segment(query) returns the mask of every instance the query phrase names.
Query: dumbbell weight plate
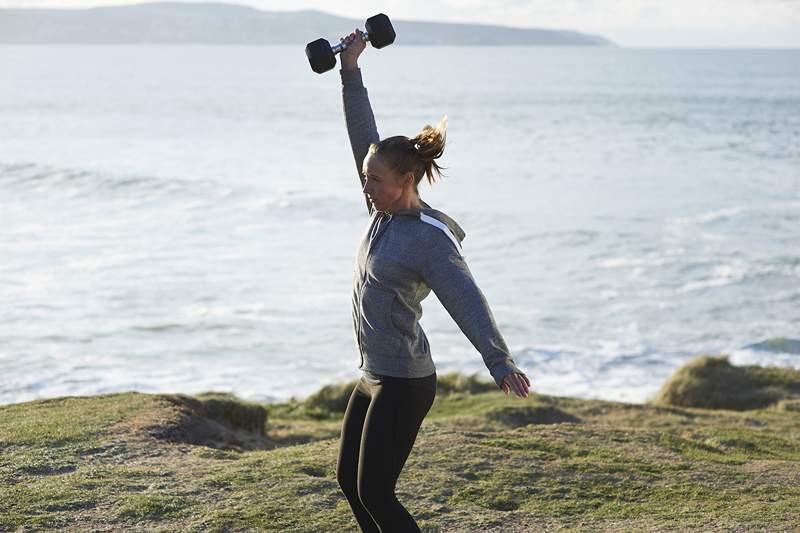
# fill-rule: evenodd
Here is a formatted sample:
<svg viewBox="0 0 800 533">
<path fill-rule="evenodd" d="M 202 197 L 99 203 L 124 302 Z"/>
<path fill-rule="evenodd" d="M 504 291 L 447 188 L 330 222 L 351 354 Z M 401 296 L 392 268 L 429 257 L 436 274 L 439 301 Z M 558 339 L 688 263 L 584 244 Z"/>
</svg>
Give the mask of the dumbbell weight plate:
<svg viewBox="0 0 800 533">
<path fill-rule="evenodd" d="M 336 64 L 336 59 L 329 42 L 325 38 L 321 38 L 307 44 L 305 51 L 310 64 L 313 71 L 317 73 L 323 73 L 333 68 Z"/>
<path fill-rule="evenodd" d="M 381 13 L 367 19 L 365 26 L 370 42 L 374 48 L 379 49 L 393 43 L 395 39 L 396 35 L 391 23 L 387 15 Z"/>
</svg>

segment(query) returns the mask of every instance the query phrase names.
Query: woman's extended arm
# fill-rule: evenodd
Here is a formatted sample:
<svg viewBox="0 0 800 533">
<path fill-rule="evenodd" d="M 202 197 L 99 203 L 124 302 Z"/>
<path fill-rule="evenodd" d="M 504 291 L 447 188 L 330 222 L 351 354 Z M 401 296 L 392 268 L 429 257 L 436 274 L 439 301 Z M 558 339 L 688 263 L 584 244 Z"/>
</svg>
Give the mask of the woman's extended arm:
<svg viewBox="0 0 800 533">
<path fill-rule="evenodd" d="M 434 231 L 432 235 L 430 245 L 426 247 L 426 256 L 422 264 L 421 274 L 425 282 L 433 291 L 464 334 L 479 352 L 497 385 L 505 391 L 504 384 L 516 391 L 519 396 L 522 391 L 527 397 L 527 387 L 531 384 L 523 371 L 518 368 L 511 357 L 505 341 L 499 331 L 485 297 L 475 282 L 464 258 L 449 238 L 439 231 Z M 514 373 L 520 374 L 520 381 L 512 377 Z"/>
<path fill-rule="evenodd" d="M 371 142 L 377 143 L 380 139 L 366 89 L 363 84 L 360 70 L 357 64 L 357 58 L 366 45 L 359 29 L 345 39 L 350 46 L 341 53 L 342 67 L 340 71 L 342 83 L 343 104 L 346 124 L 351 146 L 355 160 L 362 191 L 366 183 L 362 173 L 362 166 Z M 364 197 L 369 214 L 372 214 L 373 208 L 366 195 Z"/>
</svg>

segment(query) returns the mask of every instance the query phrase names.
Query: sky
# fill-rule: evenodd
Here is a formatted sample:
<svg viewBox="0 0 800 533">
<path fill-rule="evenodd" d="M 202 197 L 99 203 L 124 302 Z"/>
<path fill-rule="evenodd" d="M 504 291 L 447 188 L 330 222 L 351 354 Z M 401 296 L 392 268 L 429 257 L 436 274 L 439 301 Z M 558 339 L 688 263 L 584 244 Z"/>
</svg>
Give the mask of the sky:
<svg viewBox="0 0 800 533">
<path fill-rule="evenodd" d="M 340 0 L 224 0 L 228 3 L 244 4 L 264 10 L 285 11 L 317 9 L 334 14 L 362 20 L 380 11 L 397 20 L 406 20 L 488 24 L 505 26 L 550 29 L 566 29 L 605 36 L 621 46 L 647 47 L 800 48 L 800 0 L 487 0 Z M 0 0 L 0 7 L 53 7 L 74 8 L 143 3 L 143 0 Z"/>
</svg>

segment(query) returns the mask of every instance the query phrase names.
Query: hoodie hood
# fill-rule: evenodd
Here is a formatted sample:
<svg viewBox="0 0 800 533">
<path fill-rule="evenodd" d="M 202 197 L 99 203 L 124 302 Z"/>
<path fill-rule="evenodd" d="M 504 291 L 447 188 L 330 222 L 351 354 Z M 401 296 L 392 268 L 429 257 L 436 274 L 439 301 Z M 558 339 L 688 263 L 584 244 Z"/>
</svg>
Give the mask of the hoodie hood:
<svg viewBox="0 0 800 533">
<path fill-rule="evenodd" d="M 461 243 L 465 237 L 465 232 L 457 222 L 445 213 L 436 209 L 430 207 L 427 203 L 420 199 L 423 206 L 422 208 L 410 208 L 398 210 L 390 214 L 398 216 L 409 216 L 419 218 L 421 214 L 423 214 L 435 218 L 448 226 L 448 227 L 458 240 Z"/>
</svg>

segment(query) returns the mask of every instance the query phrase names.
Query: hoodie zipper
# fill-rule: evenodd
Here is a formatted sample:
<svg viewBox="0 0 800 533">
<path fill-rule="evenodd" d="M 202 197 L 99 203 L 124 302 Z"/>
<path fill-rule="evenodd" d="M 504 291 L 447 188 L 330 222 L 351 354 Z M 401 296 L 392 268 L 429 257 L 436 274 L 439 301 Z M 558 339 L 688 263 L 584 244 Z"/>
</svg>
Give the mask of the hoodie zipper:
<svg viewBox="0 0 800 533">
<path fill-rule="evenodd" d="M 361 362 L 360 367 L 363 362 L 363 348 L 361 338 L 361 331 L 362 333 L 361 324 L 362 319 L 361 312 L 361 304 L 363 296 L 363 290 L 367 280 L 363 280 L 359 293 L 359 300 L 358 305 L 359 305 L 358 328 L 358 337 L 359 351 L 361 358 Z"/>
<path fill-rule="evenodd" d="M 365 258 L 365 262 L 364 273 L 359 293 L 358 312 L 358 327 L 357 332 L 359 349 L 361 361 L 359 366 L 363 365 L 363 346 L 361 338 L 362 329 L 361 324 L 363 318 L 361 311 L 364 288 L 366 284 L 366 266 L 368 262 L 370 252 L 373 245 L 377 239 L 382 234 L 392 217 L 391 214 L 385 222 L 382 220 L 383 227 L 378 228 L 377 232 L 368 244 L 367 252 Z M 381 215 L 382 218 L 386 215 Z"/>
</svg>

